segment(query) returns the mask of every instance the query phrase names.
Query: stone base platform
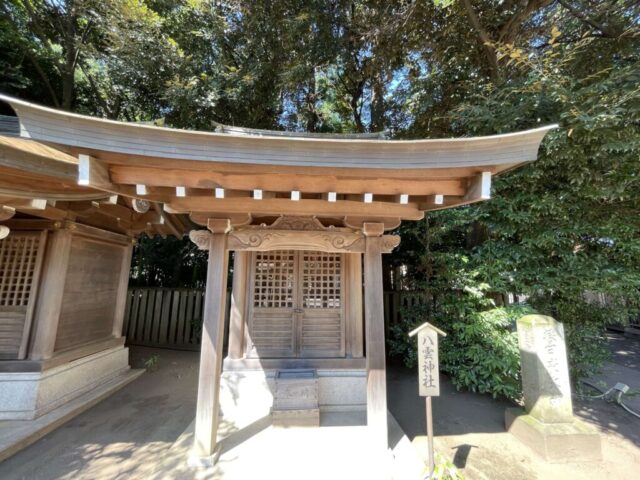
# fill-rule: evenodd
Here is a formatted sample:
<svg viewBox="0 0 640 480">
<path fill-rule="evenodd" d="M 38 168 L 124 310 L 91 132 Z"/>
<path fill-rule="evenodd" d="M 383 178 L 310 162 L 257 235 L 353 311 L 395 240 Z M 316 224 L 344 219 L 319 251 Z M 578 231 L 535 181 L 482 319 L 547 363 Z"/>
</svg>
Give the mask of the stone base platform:
<svg viewBox="0 0 640 480">
<path fill-rule="evenodd" d="M 571 423 L 543 423 L 519 408 L 510 408 L 505 411 L 505 426 L 508 431 L 526 445 L 537 453 L 547 461 L 553 463 L 559 463 L 593 461 L 602 461 L 601 442 L 600 436 L 594 428 L 576 418 Z"/>
<path fill-rule="evenodd" d="M 109 348 L 42 371 L 18 372 L 0 372 L 0 420 L 32 420 L 61 406 L 87 392 L 129 371 L 129 349 L 119 345 L 118 347 Z"/>
<path fill-rule="evenodd" d="M 93 406 L 139 377 L 145 371 L 129 369 L 115 376 L 59 407 L 33 420 L 0 420 L 0 462 L 30 445 L 73 418 Z"/>
<path fill-rule="evenodd" d="M 242 428 L 255 422 L 264 417 L 271 417 L 276 391 L 276 376 L 277 370 L 253 370 L 222 372 L 220 402 L 222 415 L 237 428 Z M 362 369 L 317 369 L 317 403 L 320 412 L 366 412 L 366 370 Z M 306 409 L 306 405 L 294 409 Z"/>
</svg>

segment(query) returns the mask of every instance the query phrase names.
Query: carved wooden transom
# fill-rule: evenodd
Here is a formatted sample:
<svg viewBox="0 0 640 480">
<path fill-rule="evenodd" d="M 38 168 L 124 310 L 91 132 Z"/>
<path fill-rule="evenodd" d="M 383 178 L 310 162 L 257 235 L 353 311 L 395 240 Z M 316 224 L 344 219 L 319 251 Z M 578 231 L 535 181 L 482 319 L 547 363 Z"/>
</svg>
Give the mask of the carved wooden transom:
<svg viewBox="0 0 640 480">
<path fill-rule="evenodd" d="M 287 230 L 310 231 L 322 231 L 332 229 L 332 227 L 326 227 L 315 217 L 293 216 L 280 216 L 274 223 L 266 228 L 277 230 Z"/>
</svg>

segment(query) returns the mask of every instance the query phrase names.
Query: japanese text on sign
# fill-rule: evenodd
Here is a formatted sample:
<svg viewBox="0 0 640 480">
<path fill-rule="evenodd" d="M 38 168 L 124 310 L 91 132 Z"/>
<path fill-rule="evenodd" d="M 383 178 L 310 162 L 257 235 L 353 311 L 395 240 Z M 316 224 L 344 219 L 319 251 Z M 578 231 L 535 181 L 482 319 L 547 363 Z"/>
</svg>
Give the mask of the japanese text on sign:
<svg viewBox="0 0 640 480">
<path fill-rule="evenodd" d="M 429 328 L 425 328 L 418 333 L 418 355 L 419 377 L 419 392 L 420 396 L 439 396 L 440 391 L 439 386 L 438 346 L 438 332 Z"/>
</svg>

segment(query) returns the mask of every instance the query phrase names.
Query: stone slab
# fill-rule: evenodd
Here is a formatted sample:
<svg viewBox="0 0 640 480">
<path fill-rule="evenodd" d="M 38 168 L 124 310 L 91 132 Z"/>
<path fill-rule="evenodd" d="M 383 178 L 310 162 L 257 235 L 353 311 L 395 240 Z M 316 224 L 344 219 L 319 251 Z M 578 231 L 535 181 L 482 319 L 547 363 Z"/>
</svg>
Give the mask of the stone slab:
<svg viewBox="0 0 640 480">
<path fill-rule="evenodd" d="M 317 407 L 316 409 L 292 410 L 273 410 L 272 415 L 272 425 L 278 427 L 320 427 L 320 411 Z"/>
<path fill-rule="evenodd" d="M 508 432 L 513 435 L 547 461 L 553 463 L 583 462 L 590 461 L 596 462 L 602 460 L 601 438 L 598 432 L 591 426 L 574 417 L 571 422 L 563 423 L 543 423 L 520 408 L 510 408 L 505 411 L 505 426 Z"/>
<path fill-rule="evenodd" d="M 145 370 L 129 370 L 113 378 L 99 386 L 77 397 L 71 401 L 33 420 L 6 420 L 0 421 L 0 462 L 35 442 L 47 434 L 98 403 L 139 377 Z"/>
<path fill-rule="evenodd" d="M 128 348 L 120 346 L 98 352 L 41 372 L 6 372 L 0 373 L 0 420 L 28 420 L 36 418 L 59 407 L 90 390 L 124 373 L 129 370 L 129 355 Z"/>
</svg>

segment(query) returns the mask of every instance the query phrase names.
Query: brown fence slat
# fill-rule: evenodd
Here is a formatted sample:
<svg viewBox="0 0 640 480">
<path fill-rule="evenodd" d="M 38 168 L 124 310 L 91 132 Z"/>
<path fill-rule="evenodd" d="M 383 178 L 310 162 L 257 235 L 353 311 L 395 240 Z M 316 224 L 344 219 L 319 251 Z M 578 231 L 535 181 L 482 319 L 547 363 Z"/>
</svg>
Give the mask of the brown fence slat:
<svg viewBox="0 0 640 480">
<path fill-rule="evenodd" d="M 177 320 L 177 325 L 176 344 L 182 346 L 184 345 L 184 339 L 185 321 L 187 300 L 188 291 L 184 290 L 180 292 L 179 303 L 178 315 Z"/>
<path fill-rule="evenodd" d="M 162 312 L 161 312 L 163 296 L 166 291 L 160 289 L 155 292 L 154 316 L 151 320 L 151 329 L 150 327 L 151 335 L 150 342 L 156 344 L 160 343 L 159 335 L 160 329 L 160 322 L 159 320 L 161 317 Z"/>
<path fill-rule="evenodd" d="M 144 337 L 144 330 L 146 317 L 148 290 L 143 288 L 140 295 L 140 307 L 138 315 L 138 324 L 136 328 L 135 337 L 136 341 L 142 342 Z"/>
<path fill-rule="evenodd" d="M 199 331 L 201 330 L 202 320 L 202 306 L 203 294 L 204 294 L 202 290 L 195 290 L 195 302 L 194 311 L 193 322 L 191 330 L 191 335 L 189 339 L 189 344 L 191 345 L 198 346 L 200 342 L 200 336 Z"/>
<path fill-rule="evenodd" d="M 132 297 L 132 290 L 128 290 L 125 305 L 125 309 L 123 319 L 123 336 L 127 337 L 127 334 L 129 330 L 129 325 L 131 317 Z"/>
<path fill-rule="evenodd" d="M 164 346 L 172 344 L 169 340 L 169 325 L 171 308 L 172 290 L 163 290 L 163 294 L 160 318 L 158 322 L 160 326 L 159 329 L 159 333 L 158 344 Z"/>
<path fill-rule="evenodd" d="M 154 316 L 155 299 L 157 290 L 153 289 L 148 291 L 147 304 L 147 308 L 146 312 L 144 326 L 143 337 L 141 337 L 142 342 L 151 342 L 151 333 Z"/>
<path fill-rule="evenodd" d="M 127 338 L 129 343 L 135 342 L 136 336 L 135 334 L 137 326 L 139 316 L 140 296 L 140 292 L 136 289 L 132 289 L 132 298 L 132 311 L 129 326 L 128 334 Z"/>
</svg>

